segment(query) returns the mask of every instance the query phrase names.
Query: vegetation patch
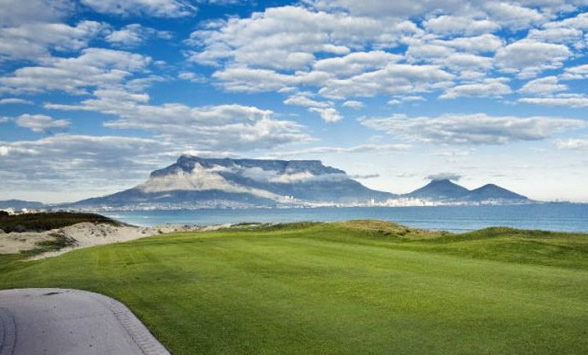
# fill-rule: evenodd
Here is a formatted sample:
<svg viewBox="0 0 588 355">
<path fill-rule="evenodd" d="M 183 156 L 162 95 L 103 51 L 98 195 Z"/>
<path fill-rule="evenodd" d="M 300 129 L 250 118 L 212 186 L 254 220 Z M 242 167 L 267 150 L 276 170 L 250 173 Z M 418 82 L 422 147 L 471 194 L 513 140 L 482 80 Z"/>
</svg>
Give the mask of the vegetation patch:
<svg viewBox="0 0 588 355">
<path fill-rule="evenodd" d="M 83 222 L 98 223 L 105 223 L 113 225 L 121 225 L 121 223 L 106 217 L 97 214 L 87 213 L 54 212 L 56 213 L 31 213 L 14 215 L 0 214 L 0 229 L 7 233 L 14 232 L 39 232 L 61 228 Z"/>
<path fill-rule="evenodd" d="M 68 237 L 60 233 L 51 233 L 49 236 L 53 239 L 41 241 L 37 243 L 35 248 L 21 252 L 21 254 L 29 257 L 41 254 L 46 252 L 55 251 L 71 246 L 76 246 L 77 242 L 74 238 Z"/>
</svg>

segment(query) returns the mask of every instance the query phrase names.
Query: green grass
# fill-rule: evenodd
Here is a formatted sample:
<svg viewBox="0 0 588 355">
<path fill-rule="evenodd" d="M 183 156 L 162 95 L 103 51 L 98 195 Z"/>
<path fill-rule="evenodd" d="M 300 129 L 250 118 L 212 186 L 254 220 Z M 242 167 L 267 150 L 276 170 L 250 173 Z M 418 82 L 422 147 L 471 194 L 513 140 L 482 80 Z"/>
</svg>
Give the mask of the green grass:
<svg viewBox="0 0 588 355">
<path fill-rule="evenodd" d="M 129 306 L 174 354 L 588 354 L 588 235 L 493 229 L 458 235 L 420 231 L 382 222 L 355 221 L 344 223 L 264 226 L 204 233 L 190 233 L 156 237 L 71 252 L 56 258 L 32 262 L 21 262 L 22 256 L 0 255 L 0 288 L 27 287 L 70 287 L 100 292 L 119 299 Z"/>
<path fill-rule="evenodd" d="M 121 223 L 100 215 L 89 213 L 54 212 L 52 213 L 33 213 L 14 215 L 0 214 L 0 228 L 7 233 L 12 232 L 38 232 L 65 227 L 78 223 L 86 222 L 97 223 L 106 223 L 114 225 L 119 225 Z"/>
</svg>

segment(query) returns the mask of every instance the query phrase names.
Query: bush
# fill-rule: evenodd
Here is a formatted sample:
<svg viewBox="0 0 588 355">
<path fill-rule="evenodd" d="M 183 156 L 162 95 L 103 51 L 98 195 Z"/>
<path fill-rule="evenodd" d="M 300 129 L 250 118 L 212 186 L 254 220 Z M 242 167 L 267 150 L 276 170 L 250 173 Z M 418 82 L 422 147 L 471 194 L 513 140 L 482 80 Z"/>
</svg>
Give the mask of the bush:
<svg viewBox="0 0 588 355">
<path fill-rule="evenodd" d="M 57 213 L 37 213 L 14 215 L 0 215 L 0 229 L 3 229 L 6 233 L 15 232 L 40 232 L 64 227 L 83 222 L 98 223 L 105 223 L 113 225 L 120 225 L 121 223 L 106 217 L 97 214 L 83 213 L 55 212 Z"/>
</svg>

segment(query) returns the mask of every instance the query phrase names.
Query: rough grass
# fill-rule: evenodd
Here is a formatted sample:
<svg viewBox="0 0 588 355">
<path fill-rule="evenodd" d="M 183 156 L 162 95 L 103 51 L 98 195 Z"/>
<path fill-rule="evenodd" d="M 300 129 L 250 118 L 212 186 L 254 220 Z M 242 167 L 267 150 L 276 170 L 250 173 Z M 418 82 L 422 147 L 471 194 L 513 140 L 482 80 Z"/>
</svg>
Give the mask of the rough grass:
<svg viewBox="0 0 588 355">
<path fill-rule="evenodd" d="M 131 242 L 74 251 L 56 258 L 32 262 L 20 262 L 22 256 L 0 256 L 0 288 L 25 287 L 69 287 L 101 292 L 125 302 L 175 354 L 588 354 L 588 235 L 518 231 L 510 229 L 489 229 L 462 235 L 450 235 L 410 230 L 398 225 L 369 221 L 354 221 L 345 223 L 276 225 L 202 233 L 191 233 L 147 238 Z"/>
<path fill-rule="evenodd" d="M 121 223 L 100 215 L 88 213 L 79 213 L 57 212 L 54 213 L 34 213 L 14 215 L 0 215 L 0 228 L 7 233 L 14 232 L 40 232 L 64 227 L 83 222 L 100 223 L 106 223 L 116 225 Z"/>
<path fill-rule="evenodd" d="M 46 252 L 55 251 L 71 246 L 78 244 L 76 240 L 59 233 L 51 233 L 50 236 L 54 239 L 41 241 L 37 243 L 35 248 L 28 250 L 21 251 L 21 254 L 28 257 L 38 255 Z"/>
</svg>

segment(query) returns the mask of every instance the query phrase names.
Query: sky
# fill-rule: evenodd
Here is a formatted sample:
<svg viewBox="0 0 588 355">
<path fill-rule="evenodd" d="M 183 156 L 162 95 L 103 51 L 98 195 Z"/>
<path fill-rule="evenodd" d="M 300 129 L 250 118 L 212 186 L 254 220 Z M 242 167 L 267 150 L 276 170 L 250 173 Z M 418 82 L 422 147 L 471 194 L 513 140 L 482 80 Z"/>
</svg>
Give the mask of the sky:
<svg viewBox="0 0 588 355">
<path fill-rule="evenodd" d="M 588 202 L 588 0 L 467 1 L 463 0 L 307 0 L 295 1 L 197 0 L 0 0 L 0 200 L 21 199 L 51 203 L 66 202 L 113 193 L 143 183 L 152 171 L 173 164 L 182 153 L 201 156 L 276 159 L 317 159 L 343 170 L 368 187 L 395 193 L 407 193 L 427 183 L 427 178 L 448 176 L 469 189 L 491 182 L 538 200 Z"/>
</svg>

